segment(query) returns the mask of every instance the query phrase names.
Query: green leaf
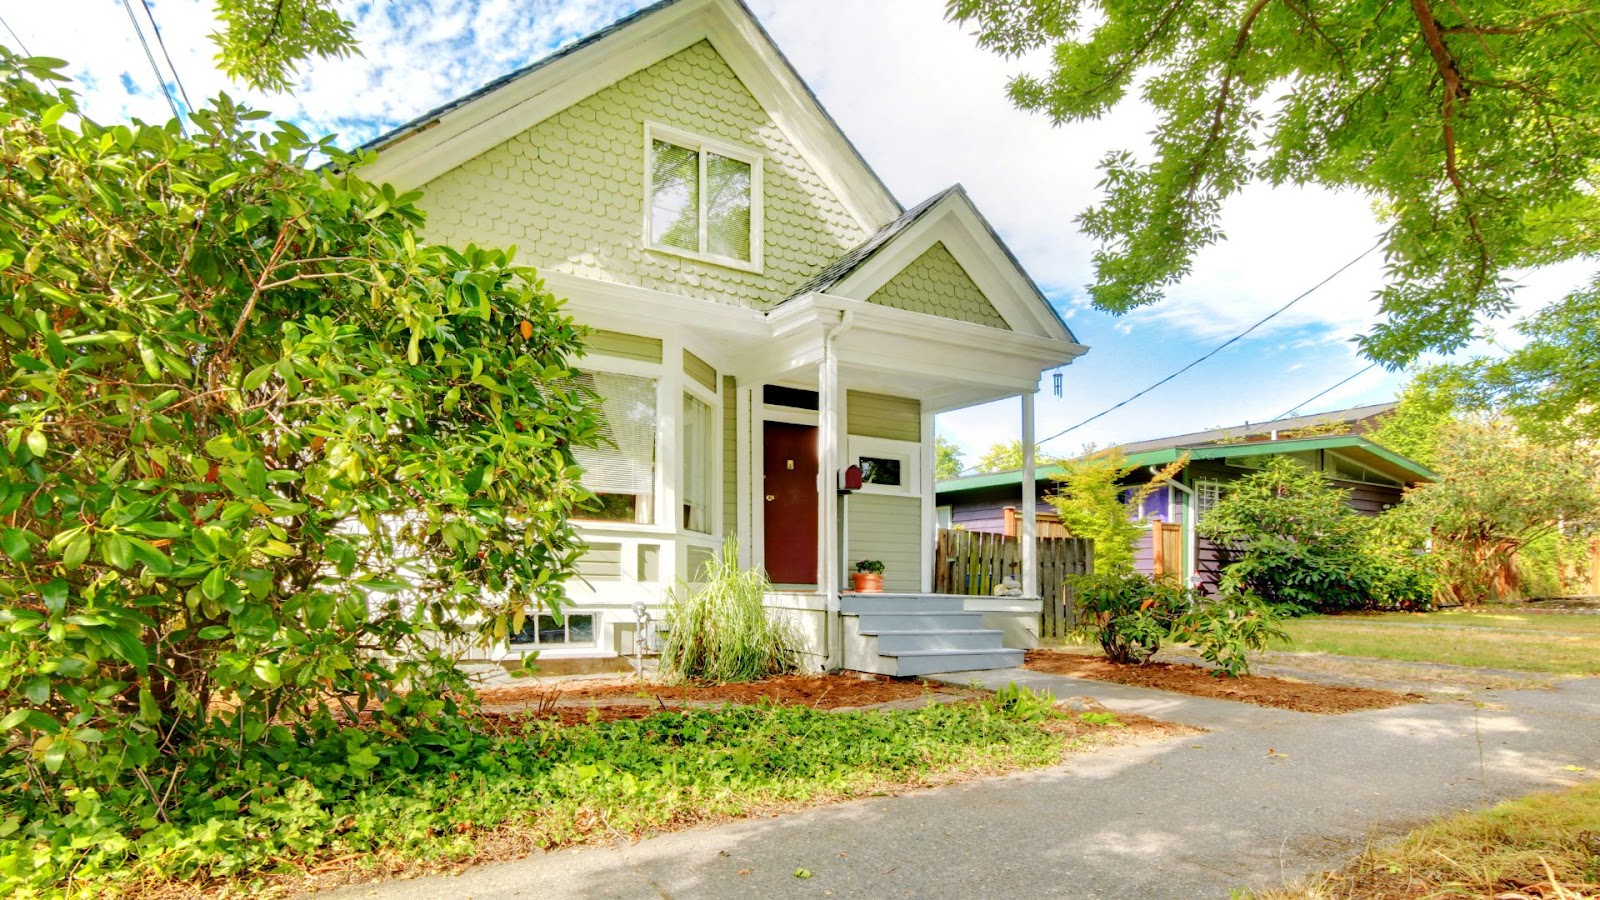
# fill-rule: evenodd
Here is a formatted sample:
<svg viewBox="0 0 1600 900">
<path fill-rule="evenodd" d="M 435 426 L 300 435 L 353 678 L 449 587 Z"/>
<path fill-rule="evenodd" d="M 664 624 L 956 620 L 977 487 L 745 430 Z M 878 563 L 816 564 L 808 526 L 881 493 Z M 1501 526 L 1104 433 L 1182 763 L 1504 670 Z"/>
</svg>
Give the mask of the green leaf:
<svg viewBox="0 0 1600 900">
<path fill-rule="evenodd" d="M 49 447 L 48 438 L 42 430 L 34 429 L 27 434 L 26 444 L 30 452 L 37 458 L 45 457 Z"/>
<path fill-rule="evenodd" d="M 281 680 L 280 670 L 276 663 L 270 660 L 263 659 L 255 662 L 252 669 L 256 676 L 270 687 L 277 687 Z"/>
<path fill-rule="evenodd" d="M 62 564 L 69 571 L 79 568 L 85 560 L 91 548 L 91 540 L 89 534 L 86 530 L 80 532 L 67 542 L 62 552 Z"/>
<path fill-rule="evenodd" d="M 25 722 L 29 717 L 31 710 L 24 708 L 11 710 L 3 719 L 0 719 L 0 732 L 10 731 Z"/>
<path fill-rule="evenodd" d="M 207 599 L 218 600 L 224 595 L 229 584 L 227 573 L 223 567 L 218 566 L 210 570 L 202 581 L 202 590 Z"/>
<path fill-rule="evenodd" d="M 201 628 L 198 633 L 198 637 L 203 640 L 219 640 L 228 637 L 232 632 L 227 626 L 219 625 L 212 625 Z"/>
</svg>

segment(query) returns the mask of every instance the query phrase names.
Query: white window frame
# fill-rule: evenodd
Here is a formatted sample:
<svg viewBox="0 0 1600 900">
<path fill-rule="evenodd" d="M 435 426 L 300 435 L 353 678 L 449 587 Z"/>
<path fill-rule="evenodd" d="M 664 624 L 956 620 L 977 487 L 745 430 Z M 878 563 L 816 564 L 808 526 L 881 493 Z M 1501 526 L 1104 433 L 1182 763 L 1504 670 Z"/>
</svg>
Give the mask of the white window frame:
<svg viewBox="0 0 1600 900">
<path fill-rule="evenodd" d="M 643 158 L 644 171 L 643 186 L 643 243 L 650 250 L 759 274 L 764 271 L 763 248 L 764 244 L 763 155 L 756 150 L 710 139 L 662 124 L 646 121 L 644 129 Z M 652 240 L 653 189 L 654 185 L 653 142 L 659 140 L 698 152 L 699 156 L 698 222 L 700 250 L 689 250 L 656 244 Z M 706 151 L 723 157 L 748 163 L 751 167 L 750 260 L 746 261 L 707 252 L 706 181 Z"/>
<path fill-rule="evenodd" d="M 543 614 L 538 610 L 529 610 L 526 620 L 535 622 L 535 642 L 512 644 L 508 635 L 506 644 L 510 652 L 556 651 L 568 649 L 586 651 L 599 650 L 601 642 L 603 614 L 599 611 L 592 609 L 574 609 L 561 610 L 561 616 L 563 632 L 569 639 L 559 643 L 544 643 L 538 640 L 537 616 Z M 591 618 L 593 635 L 592 640 L 576 643 L 570 640 L 570 616 L 587 616 Z"/>
<path fill-rule="evenodd" d="M 1323 471 L 1330 477 L 1337 480 L 1377 486 L 1396 487 L 1403 487 L 1400 481 L 1384 474 L 1335 450 L 1328 450 L 1324 459 Z M 1353 479 L 1340 474 L 1334 460 L 1336 460 L 1363 473 L 1361 477 Z"/>
<path fill-rule="evenodd" d="M 858 465 L 862 456 L 897 459 L 901 464 L 901 484 L 896 486 L 864 483 L 859 491 L 864 494 L 879 494 L 891 496 L 919 497 L 923 494 L 920 475 L 921 443 L 851 435 L 849 439 L 849 465 Z"/>
</svg>

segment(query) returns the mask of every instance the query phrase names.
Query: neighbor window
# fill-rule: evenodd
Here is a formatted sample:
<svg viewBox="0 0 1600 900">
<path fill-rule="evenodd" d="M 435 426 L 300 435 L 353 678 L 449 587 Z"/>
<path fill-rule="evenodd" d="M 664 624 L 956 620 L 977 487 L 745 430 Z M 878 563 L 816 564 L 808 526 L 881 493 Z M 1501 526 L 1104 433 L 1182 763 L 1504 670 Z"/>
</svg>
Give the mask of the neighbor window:
<svg viewBox="0 0 1600 900">
<path fill-rule="evenodd" d="M 522 630 L 512 635 L 509 642 L 512 646 L 591 645 L 595 643 L 595 615 L 588 613 L 569 613 L 562 617 L 547 614 L 531 615 L 526 618 Z"/>
<path fill-rule="evenodd" d="M 683 457 L 683 478 L 680 491 L 682 504 L 682 528 L 706 534 L 712 531 L 711 503 L 716 434 L 712 407 L 691 394 L 685 393 L 683 397 L 684 424 Z"/>
<path fill-rule="evenodd" d="M 606 372 L 584 372 L 577 376 L 578 381 L 597 395 L 602 418 L 600 446 L 573 448 L 574 459 L 585 470 L 581 481 L 597 498 L 597 502 L 579 512 L 579 517 L 645 524 L 653 523 L 656 447 L 656 381 L 650 378 Z"/>
<path fill-rule="evenodd" d="M 1220 501 L 1223 497 L 1224 493 L 1222 482 L 1209 479 L 1197 479 L 1194 484 L 1194 490 L 1196 501 L 1196 511 L 1197 519 L 1203 519 Z"/>
<path fill-rule="evenodd" d="M 649 243 L 654 246 L 747 265 L 759 265 L 759 229 L 760 163 L 758 157 L 742 155 L 686 138 L 653 136 L 650 141 Z"/>
</svg>

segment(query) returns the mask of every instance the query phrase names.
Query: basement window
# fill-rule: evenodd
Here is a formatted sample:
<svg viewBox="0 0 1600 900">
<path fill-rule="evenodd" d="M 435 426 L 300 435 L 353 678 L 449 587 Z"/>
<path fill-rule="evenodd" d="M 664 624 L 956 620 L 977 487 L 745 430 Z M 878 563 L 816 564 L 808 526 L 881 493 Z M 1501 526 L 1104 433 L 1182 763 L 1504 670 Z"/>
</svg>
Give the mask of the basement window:
<svg viewBox="0 0 1600 900">
<path fill-rule="evenodd" d="M 646 205 L 646 242 L 651 248 L 742 269 L 760 271 L 762 230 L 761 203 L 762 156 L 751 151 L 712 142 L 664 127 L 652 125 L 646 127 L 648 154 L 648 201 Z"/>
<path fill-rule="evenodd" d="M 595 642 L 595 615 L 591 613 L 579 613 L 573 612 L 562 617 L 546 614 L 526 617 L 522 630 L 510 637 L 510 644 L 514 647 L 568 646 L 592 646 Z"/>
</svg>

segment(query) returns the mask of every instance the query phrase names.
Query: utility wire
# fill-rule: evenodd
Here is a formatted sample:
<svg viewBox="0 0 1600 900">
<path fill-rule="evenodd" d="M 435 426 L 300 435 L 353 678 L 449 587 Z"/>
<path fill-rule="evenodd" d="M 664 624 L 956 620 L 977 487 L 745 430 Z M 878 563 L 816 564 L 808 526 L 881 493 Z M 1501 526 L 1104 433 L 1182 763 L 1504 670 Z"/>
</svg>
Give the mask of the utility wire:
<svg viewBox="0 0 1600 900">
<path fill-rule="evenodd" d="M 1036 447 L 1063 436 L 1103 417 L 1127 405 L 1187 372 L 1250 334 L 1333 280 L 1376 250 L 1382 243 L 1381 239 L 1370 247 L 1306 290 L 1236 335 L 1181 368 L 1122 401 L 1061 431 L 1036 442 Z"/>
<path fill-rule="evenodd" d="M 0 25 L 4 25 L 5 29 L 16 43 L 19 49 L 21 50 L 24 57 L 30 57 L 33 55 L 28 50 L 20 37 L 3 18 L 3 16 L 0 16 Z"/>
<path fill-rule="evenodd" d="M 1316 400 L 1357 378 L 1377 366 L 1378 362 L 1372 362 L 1364 368 L 1291 408 L 1268 422 L 1276 421 L 1290 416 Z"/>
<path fill-rule="evenodd" d="M 183 128 L 182 118 L 175 100 L 165 78 L 162 74 L 131 6 L 131 0 L 123 0 L 123 5 L 142 47 L 175 119 L 177 119 L 181 130 Z"/>
<path fill-rule="evenodd" d="M 153 15 L 149 0 L 142 0 L 142 5 L 156 37 L 158 45 L 182 97 L 186 109 L 192 117 L 195 107 L 187 94 L 186 89 L 165 45 L 161 31 Z"/>
</svg>

